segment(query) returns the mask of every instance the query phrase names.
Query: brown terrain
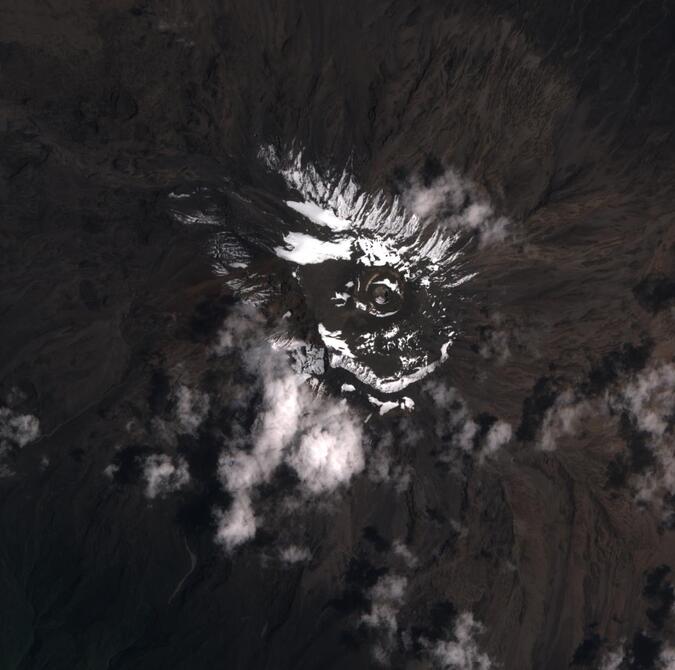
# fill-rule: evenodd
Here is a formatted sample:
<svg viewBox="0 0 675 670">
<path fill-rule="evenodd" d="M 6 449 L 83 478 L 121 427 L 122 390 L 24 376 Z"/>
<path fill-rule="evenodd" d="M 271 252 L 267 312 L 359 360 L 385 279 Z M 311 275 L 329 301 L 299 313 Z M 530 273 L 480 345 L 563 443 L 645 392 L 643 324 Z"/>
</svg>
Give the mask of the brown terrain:
<svg viewBox="0 0 675 670">
<path fill-rule="evenodd" d="M 146 1 L 0 0 L 0 393 L 0 407 L 39 419 L 40 436 L 24 446 L 3 437 L 0 463 L 0 669 L 265 669 L 463 667 L 432 659 L 424 646 L 448 639 L 460 613 L 469 611 L 483 626 L 475 642 L 496 669 L 667 669 L 666 652 L 675 642 L 675 440 L 675 390 L 667 379 L 656 398 L 663 426 L 657 439 L 621 401 L 631 384 L 675 363 L 675 10 L 666 2 L 566 2 L 498 0 L 417 3 L 392 0 Z M 298 483 L 282 468 L 256 493 L 262 524 L 253 540 L 229 554 L 214 542 L 213 510 L 231 503 L 217 476 L 219 454 L 234 424 L 251 425 L 253 409 L 236 407 L 237 387 L 249 383 L 237 357 L 212 358 L 212 346 L 237 297 L 213 272 L 209 255 L 210 226 L 184 226 L 170 215 L 170 191 L 221 184 L 220 212 L 242 236 L 265 223 L 264 208 L 277 212 L 280 184 L 262 171 L 255 154 L 262 143 L 299 144 L 317 164 L 350 165 L 364 186 L 394 193 L 411 174 L 431 180 L 448 165 L 474 181 L 512 225 L 507 244 L 470 248 L 466 261 L 477 274 L 450 359 L 432 378 L 458 389 L 483 435 L 497 417 L 513 426 L 513 439 L 489 459 L 465 449 L 448 458 L 443 409 L 415 390 L 416 412 L 373 416 L 364 428 L 369 450 L 386 443 L 392 463 L 410 475 L 404 486 L 375 480 L 364 471 L 333 496 L 289 508 L 286 493 Z M 381 632 L 364 625 L 376 583 L 386 574 L 405 575 L 407 586 L 385 662 L 372 657 Z M 149 500 L 143 491 L 142 460 L 157 452 L 186 458 L 192 480 L 182 491 Z M 316 322 L 285 267 L 261 260 L 275 298 L 265 308 L 274 316 L 292 306 L 300 334 L 316 342 Z M 175 388 L 186 383 L 210 395 L 210 413 L 196 432 L 171 434 Z M 311 561 L 283 566 L 272 558 L 281 542 L 310 546 Z M 401 539 L 418 560 L 404 565 L 392 547 Z M 608 654 L 619 649 L 621 665 L 607 666 Z M 572 427 L 554 422 L 567 407 Z M 353 411 L 367 415 L 368 406 L 356 398 Z M 641 497 L 649 476 L 657 489 Z"/>
</svg>

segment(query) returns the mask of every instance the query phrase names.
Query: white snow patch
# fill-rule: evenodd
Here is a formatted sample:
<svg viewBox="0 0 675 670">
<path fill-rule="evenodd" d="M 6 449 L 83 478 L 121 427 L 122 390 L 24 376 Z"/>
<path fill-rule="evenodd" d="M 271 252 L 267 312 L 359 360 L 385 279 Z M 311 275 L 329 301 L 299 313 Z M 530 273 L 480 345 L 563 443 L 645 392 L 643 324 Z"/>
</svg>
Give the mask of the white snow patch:
<svg viewBox="0 0 675 670">
<path fill-rule="evenodd" d="M 341 331 L 329 331 L 322 323 L 318 323 L 318 332 L 324 343 L 328 348 L 338 352 L 343 356 L 350 358 L 354 357 L 348 345 L 341 336 L 342 335 Z"/>
<path fill-rule="evenodd" d="M 338 239 L 338 241 L 325 241 L 304 233 L 290 232 L 284 236 L 284 247 L 276 247 L 274 251 L 278 257 L 300 265 L 317 264 L 333 259 L 339 259 L 348 260 L 351 256 L 352 241 L 348 238 Z"/>
<path fill-rule="evenodd" d="M 383 415 L 395 409 L 400 409 L 408 411 L 412 411 L 414 409 L 415 405 L 414 401 L 408 397 L 404 397 L 398 400 L 392 401 L 382 401 L 369 394 L 368 399 L 371 404 L 379 408 L 379 414 Z"/>
<path fill-rule="evenodd" d="M 336 216 L 332 211 L 322 208 L 315 203 L 309 202 L 286 201 L 286 205 L 319 225 L 326 226 L 332 230 L 337 231 L 342 231 L 347 230 L 352 227 L 352 223 L 348 220 Z"/>
</svg>

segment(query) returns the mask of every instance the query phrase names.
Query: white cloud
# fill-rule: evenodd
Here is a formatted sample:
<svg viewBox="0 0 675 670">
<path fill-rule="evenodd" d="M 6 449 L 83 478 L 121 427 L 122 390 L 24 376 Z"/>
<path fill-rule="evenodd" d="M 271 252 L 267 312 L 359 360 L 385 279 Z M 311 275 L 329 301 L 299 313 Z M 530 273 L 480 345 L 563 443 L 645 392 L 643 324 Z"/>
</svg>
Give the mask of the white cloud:
<svg viewBox="0 0 675 670">
<path fill-rule="evenodd" d="M 659 670 L 675 670 L 675 647 L 668 645 L 662 649 L 659 659 Z"/>
<path fill-rule="evenodd" d="M 387 431 L 379 440 L 369 455 L 368 462 L 368 476 L 371 481 L 378 483 L 391 482 L 398 493 L 404 493 L 409 487 L 413 471 L 411 466 L 395 463 L 392 457 L 391 452 L 393 445 L 393 435 Z"/>
<path fill-rule="evenodd" d="M 620 402 L 626 407 L 634 418 L 639 429 L 650 434 L 654 437 L 662 437 L 668 427 L 668 420 L 672 415 L 675 404 L 675 365 L 665 364 L 645 371 L 637 375 L 622 389 Z"/>
<path fill-rule="evenodd" d="M 291 452 L 288 461 L 310 492 L 317 494 L 333 490 L 350 480 L 354 474 L 364 469 L 364 456 L 361 444 L 362 432 L 360 424 L 354 421 L 344 404 L 331 401 L 318 404 L 315 408 L 315 413 L 310 419 L 299 422 L 298 427 L 303 431 L 297 449 Z"/>
<path fill-rule="evenodd" d="M 602 658 L 599 670 L 619 670 L 624 658 L 623 646 L 621 646 L 614 650 L 607 651 Z"/>
<path fill-rule="evenodd" d="M 580 429 L 582 420 L 588 416 L 592 410 L 591 402 L 578 400 L 572 391 L 566 390 L 557 397 L 554 403 L 546 412 L 543 419 L 538 438 L 538 444 L 543 451 L 552 451 L 556 448 L 558 440 L 563 436 L 576 434 Z"/>
<path fill-rule="evenodd" d="M 512 326 L 507 332 L 505 323 L 501 314 L 494 312 L 490 318 L 490 324 L 481 330 L 479 353 L 485 360 L 494 360 L 501 365 L 505 364 L 511 356 L 510 342 L 512 338 L 517 337 L 517 331 Z"/>
<path fill-rule="evenodd" d="M 510 358 L 511 354 L 509 343 L 509 336 L 505 331 L 499 330 L 491 330 L 479 347 L 479 354 L 487 360 L 496 359 L 498 363 L 503 364 Z"/>
<path fill-rule="evenodd" d="M 537 438 L 539 447 L 545 451 L 553 451 L 562 437 L 579 433 L 585 421 L 595 415 L 606 414 L 609 409 L 626 413 L 637 430 L 646 436 L 646 446 L 654 455 L 655 465 L 642 474 L 632 477 L 631 482 L 637 491 L 636 499 L 641 502 L 648 502 L 661 506 L 665 495 L 675 495 L 675 444 L 672 433 L 675 403 L 675 365 L 668 363 L 653 366 L 629 378 L 618 382 L 599 400 L 580 399 L 571 389 L 562 392 L 545 414 Z"/>
<path fill-rule="evenodd" d="M 408 568 L 413 569 L 417 566 L 419 562 L 417 558 L 408 547 L 407 545 L 400 540 L 396 540 L 394 543 L 392 548 L 395 555 L 402 559 Z"/>
<path fill-rule="evenodd" d="M 2 463 L 2 459 L 12 448 L 21 448 L 34 441 L 39 437 L 40 433 L 39 421 L 35 416 L 26 414 L 24 415 L 16 413 L 7 407 L 0 407 L 0 478 L 14 475 L 12 468 Z M 9 401 L 20 392 L 12 390 Z"/>
<path fill-rule="evenodd" d="M 452 445 L 465 451 L 472 451 L 475 437 L 479 429 L 478 425 L 472 420 L 467 406 L 457 389 L 447 386 L 439 382 L 429 382 L 422 388 L 430 396 L 441 412 L 439 419 L 436 425 L 436 432 L 439 437 L 445 438 L 450 430 L 450 440 Z"/>
<path fill-rule="evenodd" d="M 184 385 L 180 385 L 176 392 L 176 417 L 183 431 L 189 434 L 194 434 L 209 413 L 210 400 L 208 394 L 192 389 Z"/>
<path fill-rule="evenodd" d="M 169 456 L 165 454 L 151 455 L 145 460 L 143 474 L 146 484 L 145 493 L 148 498 L 152 499 L 180 489 L 189 483 L 190 479 L 187 463 L 181 458 L 177 458 L 175 464 Z"/>
<path fill-rule="evenodd" d="M 0 407 L 0 447 L 6 449 L 13 446 L 21 448 L 34 441 L 39 437 L 40 433 L 39 421 L 35 416 L 26 414 L 26 415 L 17 414 L 7 407 Z"/>
<path fill-rule="evenodd" d="M 267 324 L 261 312 L 247 305 L 242 305 L 238 310 L 228 317 L 219 332 L 217 341 L 214 347 L 214 352 L 218 355 L 224 355 L 240 349 L 246 351 L 248 342 L 250 348 L 260 344 L 261 333 Z"/>
<path fill-rule="evenodd" d="M 507 218 L 496 215 L 492 206 L 485 198 L 480 196 L 474 184 L 462 178 L 454 170 L 447 170 L 444 174 L 436 179 L 428 186 L 415 182 L 405 193 L 404 202 L 407 209 L 424 221 L 429 219 L 436 220 L 452 231 L 461 230 L 478 234 L 481 246 L 486 246 L 504 241 L 508 234 L 509 222 Z"/>
<path fill-rule="evenodd" d="M 473 451 L 476 438 L 479 433 L 479 426 L 472 418 L 467 404 L 456 389 L 445 385 L 439 382 L 432 381 L 424 385 L 423 389 L 432 399 L 439 410 L 436 426 L 436 433 L 438 437 L 444 440 L 448 438 L 452 447 L 468 452 Z M 493 455 L 512 439 L 512 428 L 506 421 L 498 420 L 490 428 L 479 444 L 479 455 L 480 459 Z"/>
<path fill-rule="evenodd" d="M 309 495 L 328 493 L 349 482 L 352 477 L 362 471 L 365 464 L 362 446 L 362 426 L 345 401 L 319 396 L 305 383 L 306 375 L 295 373 L 291 366 L 287 354 L 272 347 L 265 337 L 262 317 L 249 307 L 244 307 L 225 321 L 216 350 L 220 355 L 235 351 L 240 353 L 248 370 L 256 375 L 263 398 L 251 433 L 251 448 L 247 449 L 238 444 L 231 444 L 219 461 L 219 475 L 224 487 L 235 497 L 233 512 L 220 514 L 217 537 L 229 550 L 254 536 L 256 525 L 252 496 L 256 486 L 269 480 L 276 469 L 283 463 L 294 469 L 305 492 Z"/>
<path fill-rule="evenodd" d="M 633 482 L 638 491 L 637 500 L 644 502 L 653 502 L 660 505 L 665 495 L 675 495 L 675 443 L 672 432 L 673 413 L 675 406 L 675 365 L 668 363 L 651 367 L 634 376 L 616 392 L 608 397 L 610 405 L 616 409 L 626 411 L 633 421 L 637 429 L 646 434 L 648 447 L 654 455 L 655 465 L 646 473 L 634 478 Z"/>
<path fill-rule="evenodd" d="M 370 602 L 370 611 L 361 617 L 361 622 L 376 632 L 378 638 L 373 650 L 374 657 L 380 664 L 387 664 L 390 654 L 393 649 L 398 631 L 398 613 L 403 603 L 408 580 L 403 576 L 395 575 L 385 575 L 379 579 L 375 585 L 369 590 L 368 595 Z"/>
<path fill-rule="evenodd" d="M 256 521 L 250 498 L 246 493 L 238 493 L 228 511 L 216 510 L 215 515 L 217 522 L 216 540 L 228 550 L 231 550 L 251 539 L 255 536 L 256 528 Z"/>
<path fill-rule="evenodd" d="M 302 547 L 295 545 L 290 545 L 281 549 L 280 553 L 280 557 L 283 562 L 292 564 L 309 561 L 312 556 L 310 551 L 306 547 Z"/>
<path fill-rule="evenodd" d="M 510 424 L 501 420 L 499 420 L 491 426 L 486 435 L 484 440 L 483 453 L 487 455 L 493 454 L 512 439 L 512 428 Z"/>
<path fill-rule="evenodd" d="M 599 670 L 619 670 L 625 658 L 625 655 L 622 644 L 616 649 L 608 652 L 604 654 Z M 675 647 L 667 643 L 662 649 L 656 662 L 655 670 L 675 670 Z"/>
<path fill-rule="evenodd" d="M 489 670 L 492 666 L 492 662 L 488 655 L 481 652 L 475 638 L 484 631 L 484 627 L 474 619 L 472 614 L 467 611 L 458 616 L 454 629 L 453 639 L 449 641 L 424 642 L 434 666 L 443 670 Z"/>
<path fill-rule="evenodd" d="M 115 476 L 119 470 L 119 466 L 111 463 L 103 469 L 103 473 L 108 479 L 113 480 Z"/>
</svg>

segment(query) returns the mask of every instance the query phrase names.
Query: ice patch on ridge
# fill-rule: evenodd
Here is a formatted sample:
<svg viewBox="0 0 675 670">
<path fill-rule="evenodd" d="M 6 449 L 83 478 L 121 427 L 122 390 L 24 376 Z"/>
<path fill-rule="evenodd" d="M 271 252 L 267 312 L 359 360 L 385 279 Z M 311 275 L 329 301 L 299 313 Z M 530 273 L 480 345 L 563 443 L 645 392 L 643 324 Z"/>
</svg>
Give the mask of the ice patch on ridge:
<svg viewBox="0 0 675 670">
<path fill-rule="evenodd" d="M 415 403 L 410 397 L 404 397 L 399 400 L 393 401 L 382 401 L 369 394 L 368 399 L 371 404 L 379 408 L 379 414 L 383 415 L 395 409 L 399 409 L 408 411 L 412 411 L 415 407 Z"/>
<path fill-rule="evenodd" d="M 324 241 L 307 234 L 295 232 L 291 232 L 284 236 L 284 247 L 276 247 L 274 250 L 278 257 L 300 265 L 321 263 L 331 259 L 340 259 L 347 260 L 351 258 L 352 252 L 352 241 L 346 237 L 335 241 Z"/>
<path fill-rule="evenodd" d="M 268 168 L 280 174 L 288 187 L 299 195 L 284 201 L 288 207 L 304 217 L 312 227 L 301 232 L 286 232 L 282 245 L 273 250 L 279 257 L 302 266 L 320 264 L 328 260 L 346 261 L 353 264 L 355 278 L 363 268 L 382 268 L 389 274 L 375 278 L 373 285 L 380 284 L 402 300 L 387 310 L 389 299 L 385 295 L 373 309 L 368 284 L 362 292 L 357 281 L 354 295 L 337 289 L 329 299 L 337 310 L 360 310 L 385 321 L 383 327 L 360 333 L 351 329 L 347 335 L 337 328 L 340 318 L 330 319 L 319 325 L 319 333 L 329 354 L 329 365 L 347 370 L 364 384 L 382 393 L 396 393 L 427 376 L 447 359 L 449 349 L 456 335 L 456 326 L 445 304 L 451 292 L 472 279 L 476 273 L 466 272 L 462 258 L 468 234 L 483 234 L 494 218 L 492 207 L 477 196 L 477 191 L 454 173 L 428 187 L 415 186 L 402 197 L 389 197 L 381 191 L 372 194 L 364 191 L 347 169 L 337 172 L 321 172 L 299 152 L 279 153 L 271 145 L 260 149 L 259 156 Z M 416 296 L 403 312 L 399 313 L 406 295 Z M 371 355 L 380 357 L 379 361 L 368 360 Z M 385 363 L 383 357 L 389 357 L 391 364 Z M 305 288 L 311 295 L 312 285 Z"/>
<path fill-rule="evenodd" d="M 339 176 L 329 175 L 325 177 L 310 163 L 304 161 L 302 152 L 281 157 L 272 146 L 260 148 L 259 156 L 268 167 L 281 175 L 288 186 L 302 195 L 303 201 L 286 200 L 287 205 L 313 222 L 340 234 L 339 245 L 344 243 L 344 236 L 352 239 L 351 260 L 372 266 L 388 265 L 405 275 L 408 280 L 421 280 L 426 274 L 435 272 L 442 266 L 449 269 L 462 254 L 458 247 L 460 232 L 441 226 L 428 224 L 424 218 L 408 211 L 399 197 L 389 198 L 381 191 L 372 195 L 365 192 L 345 168 Z M 283 254 L 285 259 L 297 262 L 293 257 L 302 259 L 303 263 L 310 263 L 308 254 Z M 296 247 L 300 240 L 290 233 L 283 239 L 288 246 Z M 323 262 L 321 254 L 317 254 L 315 263 Z"/>
<path fill-rule="evenodd" d="M 443 362 L 447 359 L 447 353 L 442 354 L 441 358 L 421 367 L 408 374 L 395 374 L 388 376 L 379 376 L 367 365 L 359 363 L 352 357 L 331 353 L 329 360 L 331 367 L 339 367 L 349 372 L 360 382 L 382 393 L 389 394 L 398 393 L 412 384 L 422 380 L 431 373 Z M 442 349 L 447 352 L 447 348 L 445 344 Z"/>
<path fill-rule="evenodd" d="M 335 215 L 332 211 L 324 209 L 313 203 L 309 202 L 298 202 L 289 200 L 284 202 L 287 206 L 320 225 L 326 226 L 331 229 L 337 231 L 341 231 L 346 230 L 352 227 L 352 222 L 341 218 Z"/>
</svg>

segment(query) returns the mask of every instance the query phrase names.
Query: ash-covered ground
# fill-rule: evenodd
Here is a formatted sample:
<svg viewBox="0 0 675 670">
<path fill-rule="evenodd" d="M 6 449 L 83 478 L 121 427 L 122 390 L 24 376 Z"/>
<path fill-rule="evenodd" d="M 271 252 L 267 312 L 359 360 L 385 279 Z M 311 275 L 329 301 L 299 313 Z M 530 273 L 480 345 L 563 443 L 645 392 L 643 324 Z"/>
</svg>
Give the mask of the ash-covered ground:
<svg viewBox="0 0 675 670">
<path fill-rule="evenodd" d="M 675 12 L 667 2 L 438 1 L 112 1 L 101 3 L 4 0 L 0 5 L 0 366 L 0 670 L 103 670 L 385 668 L 475 670 L 674 670 L 675 659 Z"/>
</svg>

